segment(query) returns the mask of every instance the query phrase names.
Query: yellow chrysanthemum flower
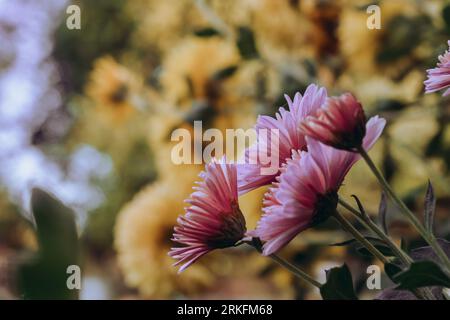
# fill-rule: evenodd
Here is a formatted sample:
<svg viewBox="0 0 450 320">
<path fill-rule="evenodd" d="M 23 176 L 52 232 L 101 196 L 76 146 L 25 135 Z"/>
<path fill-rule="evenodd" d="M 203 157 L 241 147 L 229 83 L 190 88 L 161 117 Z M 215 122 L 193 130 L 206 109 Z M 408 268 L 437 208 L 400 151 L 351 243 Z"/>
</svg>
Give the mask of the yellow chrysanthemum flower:
<svg viewBox="0 0 450 320">
<path fill-rule="evenodd" d="M 156 298 L 172 298 L 178 295 L 191 294 L 203 289 L 212 283 L 214 278 L 210 271 L 201 263 L 197 264 L 188 270 L 181 276 L 177 274 L 177 268 L 173 267 L 174 260 L 167 255 L 168 251 L 173 244 L 171 240 L 174 225 L 179 214 L 183 212 L 184 200 L 192 190 L 183 186 L 189 186 L 188 181 L 192 182 L 195 178 L 186 172 L 183 176 L 174 177 L 175 181 L 168 179 L 149 186 L 136 195 L 134 199 L 123 208 L 118 217 L 115 229 L 115 245 L 118 255 L 118 263 L 123 272 L 126 282 L 129 286 L 137 288 L 143 297 Z M 178 184 L 177 181 L 184 181 Z"/>
<path fill-rule="evenodd" d="M 87 95 L 94 101 L 96 108 L 109 119 L 117 122 L 121 122 L 127 119 L 136 109 L 136 97 L 141 87 L 141 81 L 135 74 L 125 67 L 116 62 L 112 57 L 106 56 L 95 61 L 86 90 Z"/>
</svg>

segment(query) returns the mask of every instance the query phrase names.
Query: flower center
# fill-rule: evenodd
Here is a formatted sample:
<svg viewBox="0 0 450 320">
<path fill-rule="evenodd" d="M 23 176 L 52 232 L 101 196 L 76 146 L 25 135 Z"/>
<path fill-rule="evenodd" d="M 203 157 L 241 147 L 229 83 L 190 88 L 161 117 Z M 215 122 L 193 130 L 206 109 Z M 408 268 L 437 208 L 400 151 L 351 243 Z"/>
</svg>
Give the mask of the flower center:
<svg viewBox="0 0 450 320">
<path fill-rule="evenodd" d="M 315 213 L 311 222 L 311 226 L 314 226 L 323 222 L 329 218 L 333 214 L 336 209 L 338 201 L 338 196 L 337 192 L 333 191 L 329 191 L 324 195 L 319 196 L 316 205 L 315 209 Z"/>
<path fill-rule="evenodd" d="M 365 126 L 363 126 L 357 125 L 352 131 L 346 132 L 337 132 L 336 135 L 336 139 L 335 144 L 340 148 L 344 150 L 353 151 L 358 147 L 362 145 L 363 139 L 365 135 Z"/>
<path fill-rule="evenodd" d="M 217 236 L 210 238 L 207 242 L 210 247 L 215 248 L 224 248 L 233 246 L 235 243 L 243 238 L 246 231 L 246 226 L 245 219 L 237 204 L 232 204 L 232 208 L 233 212 L 228 214 L 223 215 L 221 232 Z"/>
</svg>

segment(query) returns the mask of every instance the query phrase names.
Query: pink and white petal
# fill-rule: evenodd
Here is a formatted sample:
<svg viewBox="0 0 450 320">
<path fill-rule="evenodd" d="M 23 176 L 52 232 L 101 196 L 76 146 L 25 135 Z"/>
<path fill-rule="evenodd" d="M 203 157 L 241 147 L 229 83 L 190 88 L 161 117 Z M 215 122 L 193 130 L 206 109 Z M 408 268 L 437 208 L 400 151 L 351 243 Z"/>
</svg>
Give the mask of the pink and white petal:
<svg viewBox="0 0 450 320">
<path fill-rule="evenodd" d="M 370 150 L 375 143 L 381 135 L 383 131 L 386 124 L 386 120 L 385 119 L 378 116 L 374 116 L 370 118 L 366 124 L 366 134 L 363 140 L 363 146 L 365 150 Z"/>
</svg>

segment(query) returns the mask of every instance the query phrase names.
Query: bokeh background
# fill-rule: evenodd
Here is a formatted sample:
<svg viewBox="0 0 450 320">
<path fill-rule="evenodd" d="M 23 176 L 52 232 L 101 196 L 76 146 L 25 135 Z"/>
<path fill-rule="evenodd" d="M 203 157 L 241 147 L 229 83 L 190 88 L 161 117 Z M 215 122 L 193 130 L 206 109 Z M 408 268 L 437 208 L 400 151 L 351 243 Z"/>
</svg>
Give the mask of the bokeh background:
<svg viewBox="0 0 450 320">
<path fill-rule="evenodd" d="M 318 299 L 318 294 L 267 259 L 244 247 L 218 251 L 203 258 L 180 276 L 171 265 L 174 261 L 167 255 L 173 226 L 202 167 L 198 165 L 175 166 L 171 161 L 170 133 L 177 128 L 192 130 L 193 120 L 203 120 L 203 129 L 251 128 L 258 114 L 273 115 L 285 102 L 283 95 L 302 92 L 310 82 L 325 86 L 332 96 L 349 90 L 358 97 L 369 115 L 380 114 L 388 120 L 387 131 L 371 153 L 397 191 L 417 213 L 421 213 L 428 178 L 433 182 L 438 199 L 436 231 L 442 237 L 450 237 L 450 101 L 437 94 L 424 95 L 425 70 L 434 66 L 438 55 L 445 51 L 450 34 L 450 1 L 386 0 L 374 1 L 342 0 L 79 0 L 0 0 L 0 299 L 28 298 L 21 284 L 24 266 L 39 252 L 42 234 L 37 233 L 30 205 L 31 189 L 37 187 L 53 195 L 74 212 L 78 238 L 76 245 L 83 278 L 79 299 L 241 298 Z M 375 262 L 349 247 L 329 245 L 349 239 L 332 220 L 297 237 L 281 254 L 323 281 L 326 269 L 346 261 L 353 273 L 355 285 L 361 297 L 369 299 L 378 293 L 365 287 L 366 267 Z M 357 194 L 369 213 L 376 215 L 381 191 L 363 164 L 359 163 L 351 172 L 342 190 L 343 195 Z M 389 222 L 391 234 L 413 247 L 420 244 L 415 234 L 390 205 Z M 240 201 L 250 229 L 254 227 L 261 211 L 263 188 L 245 195 Z M 81 30 L 68 30 L 66 9 L 71 3 L 81 7 Z M 368 30 L 366 9 L 372 3 L 381 7 L 381 30 Z M 66 237 L 52 239 L 64 247 Z M 32 282 L 39 298 L 38 283 Z"/>
</svg>

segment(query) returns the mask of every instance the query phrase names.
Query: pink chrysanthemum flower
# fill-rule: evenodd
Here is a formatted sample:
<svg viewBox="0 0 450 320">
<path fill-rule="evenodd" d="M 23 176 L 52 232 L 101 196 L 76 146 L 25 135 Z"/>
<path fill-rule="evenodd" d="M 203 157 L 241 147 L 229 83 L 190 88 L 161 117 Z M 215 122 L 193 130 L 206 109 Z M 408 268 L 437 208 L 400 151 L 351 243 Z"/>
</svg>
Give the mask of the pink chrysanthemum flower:
<svg viewBox="0 0 450 320">
<path fill-rule="evenodd" d="M 425 92 L 430 93 L 438 91 L 450 87 L 450 53 L 448 49 L 444 54 L 438 57 L 439 61 L 436 68 L 431 69 L 427 70 L 428 78 L 424 83 L 425 85 Z M 450 89 L 447 89 L 443 95 L 446 96 L 450 94 Z M 448 45 L 450 46 L 450 41 L 448 41 Z"/>
<path fill-rule="evenodd" d="M 303 96 L 297 92 L 292 102 L 289 96 L 285 95 L 289 109 L 280 108 L 275 118 L 268 116 L 259 116 L 255 128 L 258 134 L 256 143 L 246 150 L 245 155 L 245 164 L 238 165 L 238 185 L 239 193 L 243 194 L 264 185 L 270 184 L 279 173 L 279 169 L 291 156 L 292 150 L 306 150 L 306 143 L 304 135 L 300 132 L 299 127 L 300 122 L 321 107 L 325 103 L 327 96 L 327 92 L 325 88 L 321 88 L 311 83 L 307 88 Z M 258 152 L 264 152 L 270 160 L 272 152 L 271 146 L 278 149 L 278 167 L 276 171 L 271 174 L 263 174 L 261 169 L 274 164 L 263 164 L 258 156 Z M 278 134 L 278 143 L 272 142 L 270 132 L 272 130 L 277 130 Z"/>
<path fill-rule="evenodd" d="M 235 164 L 226 164 L 224 159 L 219 162 L 215 160 L 205 166 L 205 171 L 200 174 L 202 181 L 198 183 L 190 197 L 186 202 L 190 204 L 184 216 L 180 216 L 177 221 L 179 225 L 174 228 L 173 240 L 183 246 L 170 249 L 169 255 L 178 260 L 174 265 L 183 264 L 179 271 L 180 273 L 205 254 L 215 249 L 231 247 L 244 237 L 246 230 L 245 219 L 239 208 L 237 186 L 237 172 Z"/>
<path fill-rule="evenodd" d="M 366 132 L 366 117 L 363 108 L 353 95 L 349 93 L 345 93 L 339 97 L 328 98 L 323 108 L 319 109 L 315 114 L 307 117 L 300 125 L 300 129 L 303 134 L 335 148 L 351 151 L 356 151 L 361 145 Z"/>
<path fill-rule="evenodd" d="M 327 219 L 336 208 L 338 198 L 337 193 L 346 175 L 355 162 L 360 158 L 359 154 L 333 148 L 307 137 L 308 151 L 293 152 L 293 156 L 282 169 L 282 173 L 265 196 L 264 205 L 264 214 L 258 223 L 257 228 L 248 234 L 259 238 L 264 242 L 263 255 L 269 255 L 279 250 L 289 242 L 299 233 Z M 385 125 L 385 119 L 374 117 L 367 122 L 367 132 L 363 144 L 365 149 L 370 149 L 380 135 Z"/>
</svg>

